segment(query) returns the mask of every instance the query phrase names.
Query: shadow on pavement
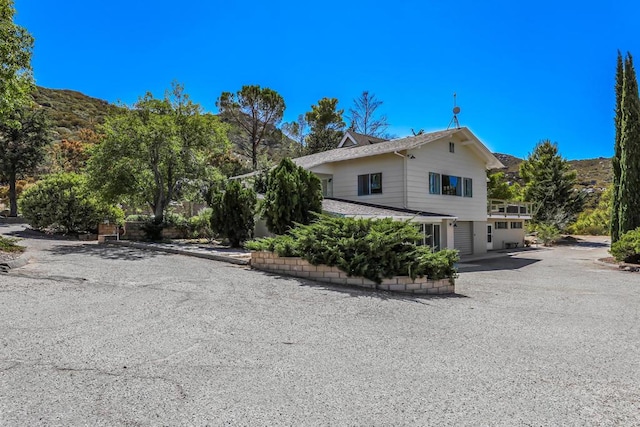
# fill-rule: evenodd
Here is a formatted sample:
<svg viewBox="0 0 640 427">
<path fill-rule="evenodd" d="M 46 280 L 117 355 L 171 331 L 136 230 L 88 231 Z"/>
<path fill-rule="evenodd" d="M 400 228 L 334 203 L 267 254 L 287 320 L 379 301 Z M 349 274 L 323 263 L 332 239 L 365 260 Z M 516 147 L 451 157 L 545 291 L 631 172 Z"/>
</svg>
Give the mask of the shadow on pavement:
<svg viewBox="0 0 640 427">
<path fill-rule="evenodd" d="M 452 294 L 436 295 L 407 294 L 403 293 L 397 293 L 380 290 L 376 290 L 348 285 L 337 285 L 300 278 L 292 276 L 286 276 L 259 270 L 253 270 L 270 276 L 277 280 L 292 280 L 298 282 L 301 286 L 342 293 L 354 297 L 368 297 L 377 298 L 383 300 L 390 300 L 412 302 L 419 302 L 415 300 L 420 300 L 424 303 L 429 300 L 442 299 L 469 298 L 465 295 L 456 293 Z"/>
<path fill-rule="evenodd" d="M 105 259 L 132 261 L 147 259 L 170 255 L 166 253 L 119 246 L 106 245 L 91 243 L 74 245 L 61 245 L 55 246 L 47 251 L 57 255 L 82 254 L 99 257 Z"/>
<path fill-rule="evenodd" d="M 5 236 L 18 237 L 18 238 L 38 240 L 47 240 L 70 241 L 79 241 L 78 237 L 72 236 L 68 236 L 56 234 L 49 234 L 34 230 L 30 229 L 25 229 L 6 233 L 4 233 Z"/>
<path fill-rule="evenodd" d="M 459 273 L 488 271 L 509 270 L 516 270 L 531 265 L 540 261 L 541 260 L 536 259 L 508 257 L 502 257 L 498 258 L 485 260 L 471 261 L 467 263 L 459 263 L 458 269 Z"/>
</svg>

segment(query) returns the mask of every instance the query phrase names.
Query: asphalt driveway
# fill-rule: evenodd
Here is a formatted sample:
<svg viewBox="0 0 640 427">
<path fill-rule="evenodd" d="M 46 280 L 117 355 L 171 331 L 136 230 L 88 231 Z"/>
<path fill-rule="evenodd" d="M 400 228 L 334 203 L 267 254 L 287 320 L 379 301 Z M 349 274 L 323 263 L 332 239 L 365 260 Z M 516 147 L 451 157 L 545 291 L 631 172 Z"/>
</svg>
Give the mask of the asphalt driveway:
<svg viewBox="0 0 640 427">
<path fill-rule="evenodd" d="M 422 298 L 339 288 L 249 270 L 245 267 L 188 257 L 70 241 L 26 239 L 32 263 L 0 277 L 0 425 L 475 425 L 639 425 L 640 413 L 640 274 L 619 272 L 593 263 L 607 251 L 600 243 L 524 252 L 505 259 L 462 263 L 457 296 Z M 0 234 L 21 234 L 20 227 L 0 225 Z"/>
</svg>

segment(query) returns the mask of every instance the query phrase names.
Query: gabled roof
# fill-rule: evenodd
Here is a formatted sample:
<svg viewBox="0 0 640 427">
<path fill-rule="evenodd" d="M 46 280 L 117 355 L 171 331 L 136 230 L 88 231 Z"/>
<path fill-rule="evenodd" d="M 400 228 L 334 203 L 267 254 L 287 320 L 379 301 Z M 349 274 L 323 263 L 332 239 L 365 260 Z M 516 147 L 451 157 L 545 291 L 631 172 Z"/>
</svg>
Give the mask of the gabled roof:
<svg viewBox="0 0 640 427">
<path fill-rule="evenodd" d="M 370 217 L 384 218 L 384 217 L 413 219 L 415 220 L 422 219 L 422 222 L 430 220 L 437 221 L 444 219 L 455 219 L 456 217 L 452 215 L 418 211 L 409 209 L 397 208 L 362 202 L 330 198 L 324 198 L 322 204 L 322 208 L 324 212 L 343 216 Z"/>
<path fill-rule="evenodd" d="M 479 156 L 485 160 L 487 169 L 491 169 L 504 167 L 500 161 L 483 145 L 467 127 L 438 131 L 419 135 L 391 140 L 381 143 L 370 144 L 361 146 L 344 147 L 297 158 L 293 159 L 294 163 L 307 169 L 324 164 L 367 157 L 384 154 L 413 149 L 432 142 L 451 137 L 456 134 L 462 134 L 465 138 L 465 144 L 471 145 L 476 151 Z"/>
<path fill-rule="evenodd" d="M 343 148 L 348 141 L 353 145 L 358 146 L 362 146 L 386 141 L 389 139 L 385 139 L 363 134 L 357 133 L 348 129 L 345 133 L 337 148 Z M 346 146 L 349 147 L 349 145 Z"/>
</svg>

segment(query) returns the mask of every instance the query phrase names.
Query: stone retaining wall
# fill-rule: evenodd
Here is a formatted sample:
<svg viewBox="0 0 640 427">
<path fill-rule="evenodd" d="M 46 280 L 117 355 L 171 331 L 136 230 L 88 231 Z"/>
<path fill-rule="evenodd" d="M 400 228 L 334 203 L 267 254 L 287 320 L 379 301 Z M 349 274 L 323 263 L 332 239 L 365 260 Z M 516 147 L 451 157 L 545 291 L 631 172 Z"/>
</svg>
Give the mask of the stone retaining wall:
<svg viewBox="0 0 640 427">
<path fill-rule="evenodd" d="M 256 269 L 323 282 L 341 285 L 348 285 L 388 291 L 416 294 L 446 294 L 455 293 L 455 284 L 453 279 L 430 280 L 424 277 L 413 280 L 407 276 L 399 276 L 389 279 L 383 279 L 381 285 L 362 277 L 350 277 L 344 272 L 336 267 L 321 265 L 315 266 L 303 259 L 295 257 L 280 257 L 274 253 L 265 251 L 251 252 L 251 267 Z"/>
<path fill-rule="evenodd" d="M 120 240 L 124 240 L 141 241 L 146 240 L 146 234 L 143 229 L 146 222 L 137 221 L 133 222 L 128 221 L 125 223 L 124 230 L 120 230 Z M 162 239 L 180 239 L 189 238 L 188 233 L 181 229 L 172 226 L 163 228 L 162 233 Z M 104 224 L 100 223 L 98 226 L 99 241 L 104 241 L 103 235 L 115 236 L 117 226 L 114 224 Z"/>
</svg>

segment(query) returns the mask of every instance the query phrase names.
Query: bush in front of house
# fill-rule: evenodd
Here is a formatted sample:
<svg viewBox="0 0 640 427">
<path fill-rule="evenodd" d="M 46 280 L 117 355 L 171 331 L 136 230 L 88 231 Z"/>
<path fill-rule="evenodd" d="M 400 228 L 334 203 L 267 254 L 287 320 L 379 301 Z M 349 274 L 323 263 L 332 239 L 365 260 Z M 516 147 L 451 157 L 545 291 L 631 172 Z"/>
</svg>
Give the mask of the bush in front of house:
<svg viewBox="0 0 640 427">
<path fill-rule="evenodd" d="M 124 218 L 124 212 L 119 208 L 111 206 L 102 202 L 87 189 L 85 176 L 73 173 L 62 173 L 49 176 L 24 191 L 19 200 L 19 205 L 23 216 L 33 228 L 41 230 L 48 229 L 58 232 L 73 233 L 92 232 L 96 230 L 98 223 L 106 219 L 116 223 L 121 223 Z"/>
<path fill-rule="evenodd" d="M 425 276 L 431 279 L 440 279 L 456 276 L 455 263 L 460 259 L 456 250 L 444 250 L 433 253 L 429 247 L 416 244 L 423 239 L 414 223 L 381 219 L 377 220 L 334 217 L 323 215 L 310 225 L 298 225 L 286 235 L 247 242 L 246 247 L 252 250 L 267 250 L 285 257 L 298 256 L 315 265 L 323 264 L 337 267 L 351 276 L 364 277 L 380 284 L 382 279 L 397 276 L 409 276 L 413 278 Z"/>
<path fill-rule="evenodd" d="M 548 223 L 536 223 L 532 228 L 536 233 L 538 241 L 542 242 L 544 246 L 550 246 L 557 241 L 560 237 L 560 232 L 558 228 L 554 224 Z"/>
<path fill-rule="evenodd" d="M 249 188 L 244 188 L 239 181 L 233 180 L 228 182 L 223 192 L 213 194 L 211 201 L 212 214 L 211 217 L 211 228 L 213 232 L 228 239 L 231 247 L 240 247 L 243 242 L 251 238 L 255 222 L 255 217 L 256 195 L 254 190 Z"/>
<path fill-rule="evenodd" d="M 274 169 L 269 172 L 267 179 L 265 197 L 262 204 L 262 215 L 266 220 L 269 231 L 276 234 L 283 234 L 297 224 L 308 224 L 315 219 L 315 214 L 322 212 L 322 187 L 320 179 L 314 174 L 296 165 L 290 158 L 285 158 Z"/>
<path fill-rule="evenodd" d="M 611 249 L 610 251 L 617 261 L 635 264 L 640 264 L 640 226 L 634 230 L 629 231 L 621 236 L 619 240 L 611 245 Z"/>
</svg>

